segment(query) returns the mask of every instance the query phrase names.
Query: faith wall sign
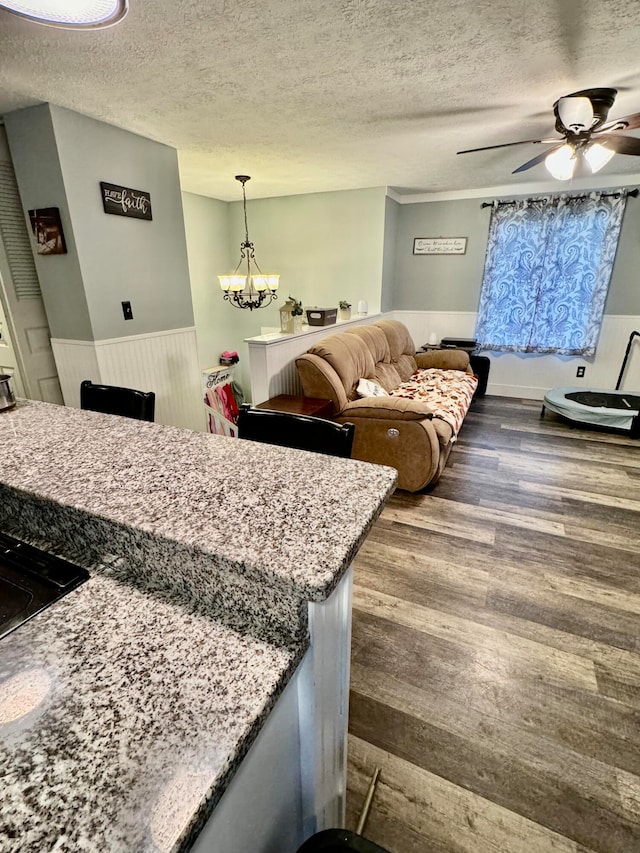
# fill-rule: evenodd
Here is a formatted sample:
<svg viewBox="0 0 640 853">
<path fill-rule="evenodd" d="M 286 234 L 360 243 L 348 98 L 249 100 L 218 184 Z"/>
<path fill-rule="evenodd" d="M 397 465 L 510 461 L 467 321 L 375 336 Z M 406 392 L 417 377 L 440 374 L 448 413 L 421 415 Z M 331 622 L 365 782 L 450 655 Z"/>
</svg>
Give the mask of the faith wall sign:
<svg viewBox="0 0 640 853">
<path fill-rule="evenodd" d="M 144 191 L 129 188 L 104 182 L 100 182 L 104 213 L 148 220 L 152 220 L 152 214 L 150 194 Z"/>
</svg>

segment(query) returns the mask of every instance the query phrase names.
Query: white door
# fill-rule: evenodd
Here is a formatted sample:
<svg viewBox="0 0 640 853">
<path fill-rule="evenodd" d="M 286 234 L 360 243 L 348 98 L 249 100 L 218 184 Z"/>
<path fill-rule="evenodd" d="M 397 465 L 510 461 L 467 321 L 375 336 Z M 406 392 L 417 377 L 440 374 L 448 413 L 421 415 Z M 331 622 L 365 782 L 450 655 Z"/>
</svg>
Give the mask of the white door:
<svg viewBox="0 0 640 853">
<path fill-rule="evenodd" d="M 50 341 L 50 333 L 34 262 L 4 128 L 0 128 L 0 294 L 6 326 L 5 339 L 12 344 L 12 355 L 18 375 L 15 388 L 16 392 L 32 399 L 61 404 L 63 400 Z M 0 350 L 0 367 L 5 359 L 2 353 L 9 354 L 8 349 Z"/>
<path fill-rule="evenodd" d="M 5 315 L 3 309 L 2 301 L 0 301 L 0 374 L 9 375 L 13 378 L 12 385 L 12 389 L 15 395 L 22 397 L 26 396 L 20 373 L 16 356 Z"/>
</svg>

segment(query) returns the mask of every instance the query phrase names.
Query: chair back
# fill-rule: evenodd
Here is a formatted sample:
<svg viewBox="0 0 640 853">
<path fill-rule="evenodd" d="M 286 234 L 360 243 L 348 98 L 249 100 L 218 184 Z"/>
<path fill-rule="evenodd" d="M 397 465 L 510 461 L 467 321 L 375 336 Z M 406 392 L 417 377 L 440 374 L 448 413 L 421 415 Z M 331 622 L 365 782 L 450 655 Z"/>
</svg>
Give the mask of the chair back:
<svg viewBox="0 0 640 853">
<path fill-rule="evenodd" d="M 238 420 L 238 434 L 239 438 L 346 458 L 350 458 L 354 435 L 355 426 L 350 423 L 341 425 L 321 418 L 263 409 L 253 408 L 246 403 L 240 410 Z"/>
<path fill-rule="evenodd" d="M 92 383 L 90 380 L 84 380 L 80 387 L 80 404 L 82 409 L 116 415 L 153 422 L 155 413 L 155 392 L 144 392 L 133 389 Z"/>
</svg>

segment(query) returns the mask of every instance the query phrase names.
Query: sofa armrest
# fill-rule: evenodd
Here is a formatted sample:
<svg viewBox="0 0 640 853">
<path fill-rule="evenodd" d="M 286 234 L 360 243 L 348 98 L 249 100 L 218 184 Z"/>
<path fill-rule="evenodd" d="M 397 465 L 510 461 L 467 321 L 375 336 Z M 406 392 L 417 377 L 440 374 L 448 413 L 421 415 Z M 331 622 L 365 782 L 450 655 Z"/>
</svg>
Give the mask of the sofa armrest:
<svg viewBox="0 0 640 853">
<path fill-rule="evenodd" d="M 428 404 L 422 401 L 399 397 L 386 396 L 382 397 L 369 397 L 360 399 L 347 403 L 340 413 L 340 418 L 370 417 L 385 420 L 430 420 L 433 416 L 433 410 Z"/>
<path fill-rule="evenodd" d="M 415 358 L 418 368 L 423 369 L 430 368 L 468 370 L 470 362 L 469 355 L 466 351 L 458 349 L 446 348 L 446 349 L 427 351 L 429 352 L 417 352 Z"/>
</svg>

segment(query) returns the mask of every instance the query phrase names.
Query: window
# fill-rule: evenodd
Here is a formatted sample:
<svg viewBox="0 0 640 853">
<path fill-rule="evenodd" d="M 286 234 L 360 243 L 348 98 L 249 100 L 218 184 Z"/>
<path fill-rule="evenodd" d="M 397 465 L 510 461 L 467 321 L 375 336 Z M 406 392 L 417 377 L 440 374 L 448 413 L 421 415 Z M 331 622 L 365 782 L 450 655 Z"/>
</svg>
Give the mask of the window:
<svg viewBox="0 0 640 853">
<path fill-rule="evenodd" d="M 476 331 L 478 346 L 488 350 L 591 356 L 595 351 L 626 203 L 626 193 L 594 194 L 589 196 L 548 198 L 496 204 L 492 212 Z"/>
</svg>

